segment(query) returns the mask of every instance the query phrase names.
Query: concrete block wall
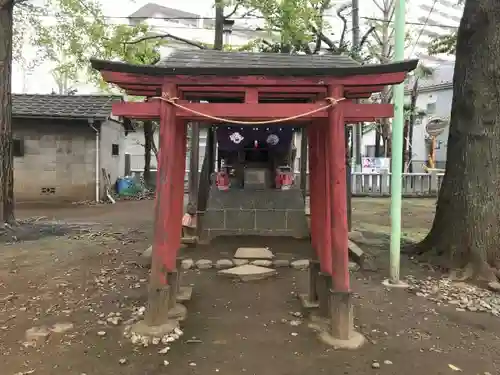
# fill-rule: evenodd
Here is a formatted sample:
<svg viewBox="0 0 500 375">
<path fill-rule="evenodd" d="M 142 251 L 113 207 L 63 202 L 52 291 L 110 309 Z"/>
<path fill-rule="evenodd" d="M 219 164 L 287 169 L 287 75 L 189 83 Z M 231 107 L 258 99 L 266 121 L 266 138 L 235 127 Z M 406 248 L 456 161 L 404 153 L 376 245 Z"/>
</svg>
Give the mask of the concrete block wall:
<svg viewBox="0 0 500 375">
<path fill-rule="evenodd" d="M 95 132 L 91 129 L 86 121 L 35 119 L 21 119 L 13 118 L 13 138 L 24 141 L 24 156 L 14 157 L 14 190 L 16 202 L 40 202 L 94 200 L 95 196 L 95 171 L 96 153 Z"/>
<path fill-rule="evenodd" d="M 203 240 L 209 240 L 219 236 L 246 235 L 283 236 L 288 237 L 303 238 L 308 235 L 308 228 L 305 213 L 305 202 L 300 190 L 294 189 L 283 191 L 268 189 L 264 190 L 242 189 L 236 189 L 222 192 L 212 186 L 207 209 L 203 215 L 201 224 Z"/>
</svg>

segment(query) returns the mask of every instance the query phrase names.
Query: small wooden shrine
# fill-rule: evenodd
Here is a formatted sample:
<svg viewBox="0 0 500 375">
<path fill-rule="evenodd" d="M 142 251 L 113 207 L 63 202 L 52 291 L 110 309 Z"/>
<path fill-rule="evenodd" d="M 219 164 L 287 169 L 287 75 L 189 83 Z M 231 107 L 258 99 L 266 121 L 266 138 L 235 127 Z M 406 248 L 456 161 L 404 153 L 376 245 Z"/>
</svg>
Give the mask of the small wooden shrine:
<svg viewBox="0 0 500 375">
<path fill-rule="evenodd" d="M 93 60 L 92 67 L 100 71 L 104 80 L 121 88 L 129 95 L 149 97 L 145 102 L 121 102 L 113 105 L 113 115 L 131 118 L 160 120 L 160 149 L 153 250 L 153 279 L 166 291 L 165 298 L 175 301 L 175 287 L 168 288 L 169 280 L 176 280 L 164 276 L 176 272 L 176 259 L 181 243 L 181 221 L 183 214 L 183 206 L 186 142 L 186 125 L 190 121 L 258 126 L 269 124 L 284 127 L 307 126 L 309 144 L 311 240 L 319 266 L 318 273 L 329 280 L 328 288 L 317 289 L 312 285 L 311 294 L 320 294 L 320 300 L 326 300 L 326 313 L 331 323 L 331 337 L 348 340 L 352 332 L 351 297 L 348 263 L 348 245 L 345 124 L 393 117 L 392 104 L 360 104 L 357 99 L 369 98 L 373 93 L 381 92 L 385 86 L 403 82 L 407 74 L 417 66 L 417 60 L 377 65 L 360 65 L 347 56 L 321 55 L 300 55 L 223 52 L 207 50 L 175 52 L 164 61 L 154 66 L 135 65 L 117 62 Z M 311 283 L 317 283 L 317 275 L 312 274 Z M 161 324 L 161 318 L 157 318 L 153 324 Z M 150 293 L 158 293 L 159 287 Z"/>
</svg>

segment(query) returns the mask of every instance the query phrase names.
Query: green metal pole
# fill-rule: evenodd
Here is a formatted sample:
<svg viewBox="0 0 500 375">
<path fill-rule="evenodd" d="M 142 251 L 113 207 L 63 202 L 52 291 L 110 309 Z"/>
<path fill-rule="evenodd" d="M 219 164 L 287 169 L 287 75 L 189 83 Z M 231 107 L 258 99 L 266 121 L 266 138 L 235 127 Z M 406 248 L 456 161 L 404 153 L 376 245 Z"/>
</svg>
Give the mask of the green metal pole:
<svg viewBox="0 0 500 375">
<path fill-rule="evenodd" d="M 392 160 L 391 177 L 391 233 L 390 256 L 390 284 L 400 284 L 400 264 L 401 230 L 402 183 L 403 155 L 404 119 L 404 84 L 402 83 L 393 87 L 393 94 L 395 110 L 392 126 L 392 152 L 391 156 Z M 397 0 L 395 7 L 395 37 L 394 60 L 399 61 L 404 60 L 405 44 L 405 0 Z"/>
</svg>

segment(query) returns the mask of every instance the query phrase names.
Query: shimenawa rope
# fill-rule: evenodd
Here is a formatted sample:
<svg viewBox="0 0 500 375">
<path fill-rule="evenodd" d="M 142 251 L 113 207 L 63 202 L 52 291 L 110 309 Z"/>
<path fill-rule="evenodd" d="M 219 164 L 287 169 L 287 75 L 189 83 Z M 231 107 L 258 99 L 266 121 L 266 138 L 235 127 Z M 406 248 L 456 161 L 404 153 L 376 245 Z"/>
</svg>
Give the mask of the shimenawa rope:
<svg viewBox="0 0 500 375">
<path fill-rule="evenodd" d="M 167 102 L 176 107 L 197 115 L 200 116 L 217 121 L 228 123 L 244 125 L 263 125 L 267 124 L 280 123 L 293 120 L 302 118 L 327 109 L 346 99 L 344 97 L 337 99 L 330 97 L 325 98 L 328 104 L 310 111 L 300 114 L 284 118 L 270 120 L 260 121 L 241 121 L 230 119 L 222 118 L 203 113 L 190 108 L 184 106 L 176 102 L 179 98 L 175 97 L 170 97 L 164 93 L 162 97 L 154 97 L 151 99 L 159 99 Z"/>
</svg>

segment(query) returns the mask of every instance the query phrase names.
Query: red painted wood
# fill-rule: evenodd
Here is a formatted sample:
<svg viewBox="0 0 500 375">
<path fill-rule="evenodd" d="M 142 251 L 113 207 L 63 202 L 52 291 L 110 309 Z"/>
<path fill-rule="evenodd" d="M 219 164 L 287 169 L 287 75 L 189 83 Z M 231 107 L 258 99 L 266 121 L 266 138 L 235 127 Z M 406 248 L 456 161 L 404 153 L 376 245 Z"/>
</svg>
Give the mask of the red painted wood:
<svg viewBox="0 0 500 375">
<path fill-rule="evenodd" d="M 190 103 L 179 100 L 179 104 L 201 113 L 223 118 L 256 120 L 265 119 L 277 119 L 290 117 L 308 112 L 318 108 L 324 106 L 327 102 L 307 103 L 266 103 L 256 104 L 244 103 L 240 104 L 224 103 Z M 342 107 L 346 119 L 357 118 L 387 118 L 393 116 L 393 106 L 390 104 L 359 104 L 347 101 L 336 104 Z M 185 119 L 202 120 L 204 116 L 199 116 L 186 110 L 178 109 L 177 116 Z M 328 110 L 324 110 L 305 117 L 301 117 L 301 121 L 308 119 L 321 118 L 328 118 Z"/>
<path fill-rule="evenodd" d="M 289 85 L 285 86 L 250 86 L 256 88 L 261 95 L 267 93 L 326 93 L 326 86 L 292 86 Z M 225 92 L 238 93 L 236 92 L 244 93 L 248 87 L 244 86 L 201 86 L 192 85 L 188 86 L 179 86 L 179 90 L 183 92 L 198 93 Z"/>
<path fill-rule="evenodd" d="M 307 127 L 309 148 L 308 152 L 309 166 L 309 195 L 310 219 L 311 243 L 318 259 L 321 263 L 322 258 L 319 250 L 318 241 L 318 191 L 317 172 L 318 141 L 317 143 L 318 133 L 317 124 L 313 123 Z"/>
<path fill-rule="evenodd" d="M 112 115 L 126 117 L 137 119 L 156 119 L 160 118 L 160 104 L 161 104 L 159 100 L 154 100 L 149 102 L 121 102 L 113 103 L 112 108 Z M 169 103 L 164 103 L 170 107 L 172 107 Z M 175 108 L 173 112 L 175 115 Z"/>
<path fill-rule="evenodd" d="M 360 86 L 393 85 L 403 82 L 406 76 L 406 72 L 398 72 L 394 73 L 380 74 L 357 75 L 342 77 L 274 77 L 250 76 L 232 77 L 210 76 L 166 76 L 165 79 L 174 84 L 192 86 L 212 86 L 216 85 L 225 86 L 313 86 L 323 86 L 331 84 L 347 86 Z M 119 85 L 162 85 L 164 77 L 160 76 L 106 71 L 101 71 L 103 79 L 107 82 Z"/>
<path fill-rule="evenodd" d="M 317 147 L 316 156 L 316 176 L 315 180 L 317 183 L 317 187 L 315 193 L 317 193 L 316 204 L 317 240 L 318 252 L 320 263 L 320 268 L 322 272 L 326 272 L 325 268 L 327 265 L 324 249 L 325 243 L 325 228 L 324 224 L 325 216 L 325 205 L 324 200 L 326 196 L 325 185 L 326 185 L 325 174 L 324 144 L 321 140 L 321 137 L 324 136 L 322 129 L 324 125 L 317 121 L 316 132 L 316 138 L 315 142 Z"/>
<path fill-rule="evenodd" d="M 174 255 L 174 262 L 181 246 L 182 228 L 182 219 L 184 212 L 183 204 L 184 198 L 184 184 L 186 153 L 186 140 L 187 125 L 185 121 L 181 120 L 177 120 L 175 126 L 176 130 L 175 145 L 174 143 L 175 153 L 174 161 L 175 165 L 175 170 L 173 174 L 173 186 L 172 188 L 173 192 L 171 210 L 168 214 L 170 216 L 172 231 L 170 235 L 170 250 Z"/>
<path fill-rule="evenodd" d="M 211 98 L 221 98 L 236 99 L 240 100 L 244 99 L 244 93 L 235 93 L 221 92 L 217 93 L 213 92 L 199 93 L 188 93 L 183 94 L 182 99 L 203 100 L 208 100 Z M 262 99 L 270 98 L 277 99 L 301 98 L 309 100 L 311 99 L 315 99 L 318 97 L 318 93 L 260 93 L 259 97 Z"/>
<path fill-rule="evenodd" d="M 326 122 L 324 119 L 321 123 L 318 142 L 320 143 L 320 151 L 318 158 L 320 162 L 318 168 L 321 168 L 321 179 L 318 183 L 322 186 L 321 193 L 321 212 L 320 223 L 322 239 L 321 244 L 322 261 L 321 268 L 322 272 L 332 275 L 332 234 L 330 229 L 331 227 L 331 213 L 329 208 L 331 204 L 331 194 L 329 182 L 330 180 L 329 157 L 330 156 L 328 139 L 329 135 L 329 130 Z"/>
<path fill-rule="evenodd" d="M 245 104 L 258 104 L 259 102 L 259 93 L 258 88 L 254 87 L 250 87 L 252 88 L 247 88 L 245 92 Z"/>
<path fill-rule="evenodd" d="M 176 138 L 175 112 L 171 106 L 166 103 L 161 103 L 160 130 L 160 147 L 156 188 L 157 192 L 155 206 L 154 240 L 153 241 L 153 262 L 160 262 L 162 270 L 167 272 L 175 269 L 175 254 L 172 250 L 172 242 L 171 237 L 173 233 L 172 222 L 170 213 L 172 205 L 172 182 L 174 178 L 175 166 L 175 150 L 174 146 Z M 168 92 L 172 95 L 176 94 L 174 85 L 166 85 L 164 91 Z M 161 278 L 163 283 L 167 282 L 166 278 L 162 274 Z"/>
<path fill-rule="evenodd" d="M 330 111 L 330 116 L 328 122 L 329 138 L 328 136 L 329 149 L 328 162 L 329 160 L 330 177 L 329 181 L 331 201 L 329 205 L 331 214 L 331 231 L 332 249 L 333 289 L 337 291 L 348 292 L 350 288 L 349 282 L 348 257 L 348 236 L 347 213 L 347 195 L 346 172 L 345 158 L 346 152 L 345 148 L 344 120 L 342 108 L 335 108 Z M 331 86 L 329 96 L 342 95 L 342 88 L 337 86 Z"/>
<path fill-rule="evenodd" d="M 205 114 L 223 118 L 257 120 L 266 119 L 278 119 L 304 113 L 311 110 L 325 105 L 325 103 L 302 104 L 292 103 L 269 103 L 253 104 L 211 103 L 207 104 L 201 103 L 190 103 L 183 101 L 178 101 L 184 106 Z M 373 121 L 379 118 L 387 118 L 393 116 L 393 108 L 392 104 L 358 104 L 346 101 L 338 104 L 344 110 L 344 120 L 349 123 L 364 121 Z M 152 100 L 148 102 L 126 102 L 114 103 L 112 109 L 113 115 L 118 116 L 140 119 L 156 119 L 160 117 L 160 100 Z M 176 114 L 179 118 L 193 120 L 207 120 L 206 118 L 181 109 L 175 109 Z M 326 118 L 329 112 L 325 110 L 308 117 L 304 117 L 296 121 L 304 121 L 315 118 Z"/>
</svg>

